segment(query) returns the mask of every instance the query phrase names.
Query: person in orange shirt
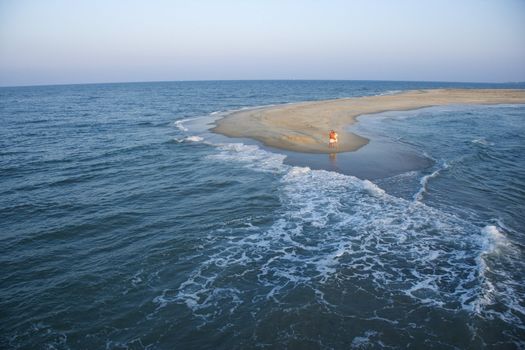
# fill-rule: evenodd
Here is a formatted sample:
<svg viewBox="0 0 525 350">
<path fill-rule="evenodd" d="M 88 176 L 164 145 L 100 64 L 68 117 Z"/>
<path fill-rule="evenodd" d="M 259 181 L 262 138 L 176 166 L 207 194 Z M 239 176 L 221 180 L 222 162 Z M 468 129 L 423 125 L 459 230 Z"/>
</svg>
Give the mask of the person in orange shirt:
<svg viewBox="0 0 525 350">
<path fill-rule="evenodd" d="M 338 134 L 333 130 L 331 130 L 329 136 L 329 147 L 332 148 L 336 147 L 338 140 Z"/>
</svg>

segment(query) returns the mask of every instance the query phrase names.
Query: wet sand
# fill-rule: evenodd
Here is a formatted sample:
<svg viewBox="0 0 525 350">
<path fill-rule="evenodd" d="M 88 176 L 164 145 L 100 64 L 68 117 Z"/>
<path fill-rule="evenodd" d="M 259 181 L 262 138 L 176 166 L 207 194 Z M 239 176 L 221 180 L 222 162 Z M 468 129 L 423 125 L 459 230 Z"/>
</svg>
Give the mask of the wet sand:
<svg viewBox="0 0 525 350">
<path fill-rule="evenodd" d="M 347 131 L 349 125 L 356 123 L 358 116 L 379 113 L 389 111 L 400 111 L 417 109 L 434 106 L 470 104 L 518 104 L 525 103 L 525 90 L 521 89 L 432 89 L 430 90 L 414 90 L 391 95 L 371 96 L 289 104 L 240 111 L 233 113 L 218 121 L 212 131 L 230 137 L 252 138 L 259 141 L 268 146 L 291 151 L 309 153 L 327 153 L 355 151 L 368 143 L 369 139 Z M 328 148 L 328 133 L 332 128 L 339 133 L 339 142 L 336 149 Z"/>
</svg>

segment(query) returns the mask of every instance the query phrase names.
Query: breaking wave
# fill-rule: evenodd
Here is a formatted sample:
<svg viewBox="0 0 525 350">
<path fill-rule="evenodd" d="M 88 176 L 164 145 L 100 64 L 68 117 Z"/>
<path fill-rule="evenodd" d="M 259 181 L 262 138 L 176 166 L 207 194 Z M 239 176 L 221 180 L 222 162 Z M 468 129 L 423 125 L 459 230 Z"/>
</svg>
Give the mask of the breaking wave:
<svg viewBox="0 0 525 350">
<path fill-rule="evenodd" d="M 436 177 L 444 170 L 448 169 L 449 165 L 446 161 L 442 160 L 439 164 L 436 170 L 435 170 L 431 173 L 422 177 L 420 181 L 420 187 L 418 191 L 414 196 L 414 201 L 422 201 L 427 190 L 429 180 Z"/>
<path fill-rule="evenodd" d="M 421 180 L 422 188 L 412 201 L 390 195 L 371 181 L 324 170 L 312 170 L 306 167 L 293 167 L 283 163 L 284 155 L 268 152 L 256 146 L 239 143 L 215 144 L 216 152 L 208 157 L 210 161 L 231 162 L 252 170 L 273 173 L 279 183 L 280 209 L 275 212 L 273 223 L 268 227 L 258 225 L 250 218 L 246 218 L 241 227 L 221 229 L 210 234 L 204 249 L 207 253 L 205 259 L 199 254 L 188 257 L 198 265 L 175 290 L 166 290 L 154 300 L 160 308 L 170 303 L 179 303 L 185 305 L 206 322 L 252 304 L 269 302 L 284 306 L 297 290 L 310 290 L 318 304 L 337 313 L 337 308 L 326 295 L 337 286 L 343 293 L 347 287 L 360 288 L 373 295 L 382 294 L 392 298 L 407 297 L 417 305 L 428 305 L 455 312 L 474 312 L 481 315 L 496 314 L 485 308 L 499 291 L 486 270 L 497 267 L 492 260 L 499 250 L 510 245 L 496 226 L 479 227 L 458 217 L 428 206 L 419 201 L 425 190 L 428 180 L 447 167 L 446 163 Z M 496 315 L 505 320 L 505 314 L 524 313 L 515 299 L 505 303 L 507 310 Z M 234 282 L 240 279 L 245 282 L 245 289 Z M 504 292 L 518 294 L 514 290 Z"/>
</svg>

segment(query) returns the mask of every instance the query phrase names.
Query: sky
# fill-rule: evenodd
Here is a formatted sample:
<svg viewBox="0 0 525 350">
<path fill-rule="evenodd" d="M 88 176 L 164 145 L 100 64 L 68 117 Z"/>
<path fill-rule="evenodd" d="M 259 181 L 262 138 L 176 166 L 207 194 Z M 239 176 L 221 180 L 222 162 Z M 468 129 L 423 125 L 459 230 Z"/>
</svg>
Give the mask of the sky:
<svg viewBox="0 0 525 350">
<path fill-rule="evenodd" d="M 525 0 L 326 0 L 236 0 L 151 0 L 147 1 L 121 0 L 0 0 L 0 86 L 82 83 L 186 80 L 294 79 L 389 80 L 484 82 L 506 82 L 525 81 Z"/>
</svg>

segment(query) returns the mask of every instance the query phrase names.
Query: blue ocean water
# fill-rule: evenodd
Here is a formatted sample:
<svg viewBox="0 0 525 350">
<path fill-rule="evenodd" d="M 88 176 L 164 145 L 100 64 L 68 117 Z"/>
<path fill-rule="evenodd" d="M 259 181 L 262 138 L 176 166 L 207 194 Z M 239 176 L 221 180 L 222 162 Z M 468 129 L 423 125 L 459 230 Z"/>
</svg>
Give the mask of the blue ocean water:
<svg viewBox="0 0 525 350">
<path fill-rule="evenodd" d="M 525 196 L 525 105 L 451 106 L 361 117 L 354 131 L 370 138 L 372 142 L 354 154 L 314 157 L 266 148 L 250 140 L 231 139 L 208 132 L 214 121 L 235 109 L 289 102 L 392 93 L 402 90 L 441 87 L 525 87 L 517 84 L 498 85 L 398 82 L 328 81 L 221 81 L 85 85 L 0 88 L 0 348 L 109 349 L 231 349 L 264 348 L 316 349 L 363 348 L 525 348 L 525 265 L 524 261 Z M 411 166 L 381 168 L 374 155 L 400 163 L 406 158 L 427 160 L 406 162 Z"/>
</svg>

